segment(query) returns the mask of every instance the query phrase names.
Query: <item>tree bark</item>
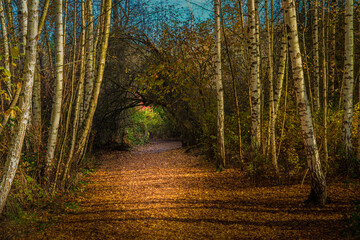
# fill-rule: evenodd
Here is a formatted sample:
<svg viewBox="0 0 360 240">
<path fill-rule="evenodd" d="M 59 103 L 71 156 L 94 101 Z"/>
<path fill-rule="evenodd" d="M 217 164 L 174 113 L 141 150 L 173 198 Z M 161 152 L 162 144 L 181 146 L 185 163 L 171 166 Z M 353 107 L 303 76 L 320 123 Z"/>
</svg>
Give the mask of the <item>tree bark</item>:
<svg viewBox="0 0 360 240">
<path fill-rule="evenodd" d="M 99 95 L 100 91 L 101 84 L 103 79 L 103 75 L 105 67 L 105 63 L 107 51 L 109 35 L 110 30 L 111 10 L 112 0 L 105 0 L 105 14 L 106 12 L 105 18 L 104 25 L 104 37 L 101 43 L 101 49 L 99 59 L 99 65 L 94 86 L 92 97 L 90 102 L 90 106 L 84 123 L 84 127 L 80 138 L 78 148 L 76 152 L 76 156 L 79 156 L 85 150 L 84 148 L 90 132 L 93 119 L 96 108 Z"/>
<path fill-rule="evenodd" d="M 256 9 L 255 4 L 255 0 L 248 0 L 249 24 L 249 29 L 250 27 L 249 36 L 250 62 L 250 73 L 251 95 L 251 122 L 252 120 L 251 129 L 251 144 L 253 151 L 258 152 L 261 142 L 260 119 L 260 100 L 259 77 L 259 71 L 258 73 L 259 68 L 258 55 L 257 30 Z"/>
<path fill-rule="evenodd" d="M 53 167 L 55 155 L 55 151 L 58 137 L 58 132 L 61 114 L 62 101 L 63 85 L 63 79 L 64 47 L 63 40 L 64 42 L 63 33 L 63 21 L 62 0 L 55 0 L 55 12 L 56 16 L 55 20 L 56 52 L 56 86 L 53 105 L 52 109 L 51 120 L 51 125 L 49 133 L 45 163 L 45 176 L 48 182 L 50 181 L 50 178 Z"/>
<path fill-rule="evenodd" d="M 279 176 L 279 170 L 276 151 L 276 143 L 275 120 L 275 108 L 274 91 L 273 68 L 273 28 L 272 17 L 271 17 L 271 20 L 269 19 L 268 0 L 265 0 L 266 27 L 267 31 L 267 44 L 268 66 L 268 76 L 270 95 L 270 144 L 272 160 L 273 166 L 275 170 L 277 176 Z M 273 16 L 272 5 L 272 0 L 271 2 L 271 16 L 272 16 Z"/>
<path fill-rule="evenodd" d="M 217 158 L 219 167 L 224 168 L 225 166 L 225 150 L 224 127 L 224 103 L 223 92 L 222 75 L 221 52 L 221 34 L 220 11 L 220 0 L 214 0 L 215 16 L 215 24 L 216 44 L 215 42 L 216 48 L 216 59 L 215 63 L 216 67 L 216 79 L 215 77 L 217 96 Z"/>
<path fill-rule="evenodd" d="M 315 69 L 314 82 L 314 98 L 313 102 L 314 106 L 314 110 L 317 112 L 319 110 L 320 106 L 320 96 L 319 83 L 320 75 L 319 54 L 319 37 L 318 24 L 319 20 L 318 15 L 318 0 L 314 0 L 314 16 L 313 31 L 313 35 L 314 55 L 314 65 Z"/>
<path fill-rule="evenodd" d="M 92 0 L 87 0 L 87 10 L 88 12 L 87 17 L 88 21 L 87 28 L 87 39 L 86 43 L 87 45 L 86 66 L 86 79 L 85 90 L 84 109 L 85 113 L 88 112 L 90 102 L 92 94 L 94 83 L 94 32 L 94 27 L 93 23 L 94 19 L 93 15 Z"/>
<path fill-rule="evenodd" d="M 64 172 L 62 178 L 61 187 L 64 188 L 65 186 L 67 177 L 70 170 L 71 164 L 73 161 L 76 142 L 79 126 L 81 126 L 82 120 L 83 111 L 81 107 L 83 103 L 84 93 L 85 66 L 85 40 L 86 42 L 85 29 L 86 22 L 85 15 L 85 0 L 81 0 L 81 21 L 82 29 L 81 33 L 80 50 L 80 77 L 78 85 L 78 91 L 75 105 L 73 127 L 72 133 L 71 144 L 68 158 L 65 165 Z"/>
<path fill-rule="evenodd" d="M 324 161 L 327 166 L 328 160 L 328 150 L 327 123 L 327 112 L 328 92 L 327 90 L 328 86 L 327 77 L 327 73 L 326 42 L 326 25 L 325 4 L 325 0 L 322 0 L 321 4 L 322 6 L 322 59 L 322 69 L 323 89 L 322 87 L 323 93 L 323 121 L 324 133 L 323 137 L 324 155 Z"/>
<path fill-rule="evenodd" d="M 311 192 L 307 202 L 313 202 L 316 204 L 325 204 L 327 200 L 327 189 L 325 177 L 323 173 L 319 156 L 319 153 L 314 133 L 313 125 L 311 116 L 311 112 L 306 92 L 305 85 L 302 61 L 300 50 L 298 35 L 296 13 L 294 0 L 285 0 L 285 13 L 288 32 L 289 46 L 289 50 L 291 58 L 293 76 L 295 84 L 298 111 L 300 116 L 302 132 L 306 153 L 308 166 L 310 171 L 311 181 Z"/>
<path fill-rule="evenodd" d="M 33 0 L 29 2 L 29 10 L 28 33 L 27 37 L 28 43 L 26 48 L 23 79 L 24 79 L 24 102 L 21 116 L 18 123 L 16 135 L 12 139 L 9 149 L 4 170 L 2 175 L 0 189 L 0 215 L 4 208 L 6 200 L 10 191 L 18 166 L 22 150 L 22 147 L 26 131 L 31 112 L 32 88 L 33 88 L 36 60 L 37 43 L 36 38 L 38 27 L 38 14 L 39 0 Z"/>
<path fill-rule="evenodd" d="M 353 102 L 354 80 L 354 44 L 353 21 L 353 8 L 354 4 L 353 0 L 346 0 L 345 3 L 345 71 L 343 91 L 343 101 L 344 105 L 343 120 L 343 141 L 346 151 L 347 167 L 350 171 L 350 163 L 352 155 L 352 129 L 353 107 Z"/>
<path fill-rule="evenodd" d="M 4 74 L 6 75 L 5 79 L 4 79 L 8 96 L 8 102 L 11 102 L 13 97 L 12 95 L 11 80 L 10 60 L 9 40 L 8 37 L 7 25 L 5 20 L 5 16 L 4 7 L 2 1 L 0 1 L 0 19 L 1 27 L 3 38 L 4 58 L 4 67 L 5 71 L 8 71 Z"/>
</svg>

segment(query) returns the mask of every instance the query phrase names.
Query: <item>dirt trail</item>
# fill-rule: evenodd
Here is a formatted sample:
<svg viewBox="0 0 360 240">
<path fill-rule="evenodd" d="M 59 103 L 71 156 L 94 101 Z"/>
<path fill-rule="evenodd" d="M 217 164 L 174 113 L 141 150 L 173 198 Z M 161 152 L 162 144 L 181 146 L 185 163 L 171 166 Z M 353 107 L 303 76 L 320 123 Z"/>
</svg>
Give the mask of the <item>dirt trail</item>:
<svg viewBox="0 0 360 240">
<path fill-rule="evenodd" d="M 212 165 L 199 158 L 184 153 L 178 142 L 156 142 L 131 152 L 115 152 L 102 155 L 102 165 L 90 178 L 91 182 L 84 193 L 76 199 L 80 208 L 64 217 L 39 237 L 46 239 L 338 239 L 342 237 L 341 232 L 344 227 L 342 212 L 346 212 L 350 206 L 349 202 L 355 195 L 352 189 L 345 189 L 340 184 L 329 187 L 333 203 L 323 208 L 304 207 L 302 203 L 309 191 L 308 186 L 300 190 L 300 185 L 267 187 L 254 187 L 247 183 L 239 170 L 230 169 L 217 173 Z"/>
</svg>

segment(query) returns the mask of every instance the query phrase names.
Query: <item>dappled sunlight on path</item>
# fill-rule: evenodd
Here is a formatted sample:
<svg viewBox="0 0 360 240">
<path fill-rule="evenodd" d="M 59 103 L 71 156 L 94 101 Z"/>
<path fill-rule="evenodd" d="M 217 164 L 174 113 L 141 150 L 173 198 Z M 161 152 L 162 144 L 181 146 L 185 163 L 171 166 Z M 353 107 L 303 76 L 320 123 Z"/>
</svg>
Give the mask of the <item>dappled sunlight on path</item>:
<svg viewBox="0 0 360 240">
<path fill-rule="evenodd" d="M 342 213 L 350 207 L 349 203 L 356 193 L 336 185 L 329 188 L 334 203 L 322 208 L 304 207 L 302 203 L 309 191 L 308 186 L 300 190 L 300 185 L 286 186 L 254 187 L 246 181 L 239 169 L 228 169 L 218 174 L 212 165 L 197 157 L 185 153 L 178 142 L 159 142 L 138 148 L 131 152 L 114 152 L 101 155 L 102 165 L 90 178 L 91 182 L 84 193 L 76 199 L 80 208 L 64 217 L 44 234 L 43 238 L 54 239 L 255 239 L 339 239 L 344 226 Z"/>
</svg>

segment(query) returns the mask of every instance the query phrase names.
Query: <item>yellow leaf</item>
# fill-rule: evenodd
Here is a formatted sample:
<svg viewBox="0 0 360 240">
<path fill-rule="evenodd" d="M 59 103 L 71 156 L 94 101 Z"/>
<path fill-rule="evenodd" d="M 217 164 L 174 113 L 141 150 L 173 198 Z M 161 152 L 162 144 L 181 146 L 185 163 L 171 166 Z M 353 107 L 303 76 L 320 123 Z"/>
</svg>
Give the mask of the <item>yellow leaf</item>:
<svg viewBox="0 0 360 240">
<path fill-rule="evenodd" d="M 16 111 L 13 110 L 13 109 L 9 109 L 4 113 L 5 117 L 6 117 L 10 115 L 11 118 L 15 118 L 16 116 Z"/>
<path fill-rule="evenodd" d="M 18 89 L 21 88 L 22 84 L 19 82 L 18 81 L 17 86 Z"/>
<path fill-rule="evenodd" d="M 10 109 L 9 109 L 4 113 L 5 117 L 9 116 L 12 110 Z"/>
</svg>

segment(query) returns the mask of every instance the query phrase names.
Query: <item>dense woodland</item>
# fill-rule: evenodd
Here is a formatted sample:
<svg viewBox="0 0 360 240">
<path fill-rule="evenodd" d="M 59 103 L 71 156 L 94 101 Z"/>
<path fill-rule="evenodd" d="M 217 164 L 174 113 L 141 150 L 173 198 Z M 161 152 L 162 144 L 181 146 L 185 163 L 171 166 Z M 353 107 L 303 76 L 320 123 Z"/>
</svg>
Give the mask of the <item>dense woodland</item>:
<svg viewBox="0 0 360 240">
<path fill-rule="evenodd" d="M 77 184 L 79 172 L 93 167 L 94 160 L 93 153 L 97 151 L 130 149 L 133 144 L 144 144 L 151 138 L 178 138 L 189 149 L 197 148 L 212 162 L 218 171 L 239 167 L 253 180 L 270 179 L 272 184 L 281 184 L 299 179 L 310 180 L 312 189 L 306 202 L 322 205 L 332 201 L 327 191 L 327 182 L 334 178 L 359 180 L 360 168 L 360 9 L 358 0 L 335 1 L 331 0 L 260 0 L 216 0 L 201 4 L 190 1 L 188 5 L 209 17 L 196 17 L 191 8 L 182 8 L 160 1 L 130 0 L 0 0 L 0 75 L 0 171 L 1 175 L 0 196 L 0 214 L 18 211 L 19 206 L 30 207 L 35 199 L 45 205 L 61 192 L 65 192 Z"/>
</svg>

